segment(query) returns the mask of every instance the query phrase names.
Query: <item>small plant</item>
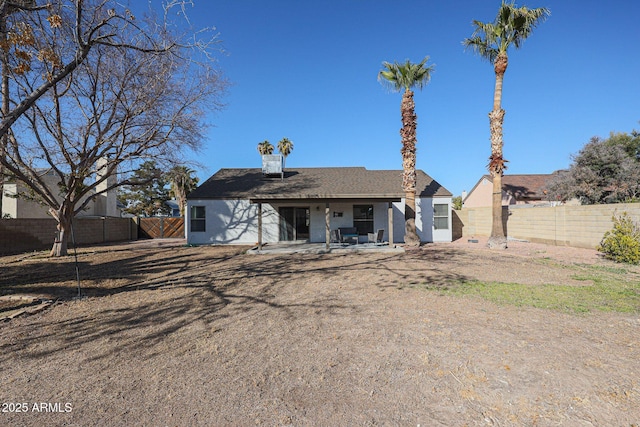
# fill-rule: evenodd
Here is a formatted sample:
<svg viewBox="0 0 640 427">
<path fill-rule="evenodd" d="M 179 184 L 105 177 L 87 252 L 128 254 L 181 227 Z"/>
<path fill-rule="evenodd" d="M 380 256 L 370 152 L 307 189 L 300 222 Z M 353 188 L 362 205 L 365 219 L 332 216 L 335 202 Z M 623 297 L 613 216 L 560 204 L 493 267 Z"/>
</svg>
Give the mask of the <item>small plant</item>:
<svg viewBox="0 0 640 427">
<path fill-rule="evenodd" d="M 606 257 L 617 262 L 636 264 L 640 264 L 640 226 L 629 216 L 627 212 L 624 212 L 620 215 L 613 214 L 613 229 L 606 232 L 602 240 L 596 249 L 605 254 Z"/>
</svg>

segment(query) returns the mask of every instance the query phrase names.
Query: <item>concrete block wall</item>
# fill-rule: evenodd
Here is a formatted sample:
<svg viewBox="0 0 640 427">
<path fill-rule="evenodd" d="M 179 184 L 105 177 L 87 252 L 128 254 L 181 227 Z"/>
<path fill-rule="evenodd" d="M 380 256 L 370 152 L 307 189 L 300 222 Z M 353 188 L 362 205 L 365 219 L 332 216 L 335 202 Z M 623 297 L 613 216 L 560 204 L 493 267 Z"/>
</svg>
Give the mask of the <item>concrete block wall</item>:
<svg viewBox="0 0 640 427">
<path fill-rule="evenodd" d="M 23 219 L 0 219 L 0 254 L 18 253 L 46 249 L 52 246 L 56 233 L 56 221 L 50 218 L 46 219 Z M 76 244 L 81 245 L 131 240 L 137 239 L 137 225 L 132 218 L 75 218 L 73 230 Z"/>
<path fill-rule="evenodd" d="M 605 233 L 613 227 L 612 216 L 616 213 L 627 212 L 635 221 L 640 222 L 640 203 L 624 204 L 571 206 L 566 205 L 554 207 L 531 207 L 523 208 L 516 206 L 508 207 L 507 231 L 508 237 L 535 242 L 574 247 L 594 248 L 599 244 Z M 460 220 L 462 230 L 457 233 L 463 237 L 482 236 L 489 236 L 491 231 L 491 208 L 466 208 L 455 212 Z"/>
</svg>

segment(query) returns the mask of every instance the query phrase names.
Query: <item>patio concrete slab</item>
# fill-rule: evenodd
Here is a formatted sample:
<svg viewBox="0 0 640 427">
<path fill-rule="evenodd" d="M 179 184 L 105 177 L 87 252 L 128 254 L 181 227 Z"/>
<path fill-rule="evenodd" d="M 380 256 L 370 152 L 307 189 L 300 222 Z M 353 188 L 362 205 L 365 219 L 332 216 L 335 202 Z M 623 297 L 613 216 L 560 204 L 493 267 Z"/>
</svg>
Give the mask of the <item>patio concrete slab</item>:
<svg viewBox="0 0 640 427">
<path fill-rule="evenodd" d="M 351 245 L 335 243 L 331 243 L 328 250 L 325 243 L 306 243 L 288 242 L 286 243 L 271 243 L 263 245 L 261 250 L 255 247 L 247 251 L 247 254 L 282 254 L 305 253 L 313 254 L 334 253 L 356 253 L 360 252 L 365 253 L 381 252 L 386 253 L 402 253 L 406 250 L 402 247 L 396 245 L 365 243 Z"/>
</svg>

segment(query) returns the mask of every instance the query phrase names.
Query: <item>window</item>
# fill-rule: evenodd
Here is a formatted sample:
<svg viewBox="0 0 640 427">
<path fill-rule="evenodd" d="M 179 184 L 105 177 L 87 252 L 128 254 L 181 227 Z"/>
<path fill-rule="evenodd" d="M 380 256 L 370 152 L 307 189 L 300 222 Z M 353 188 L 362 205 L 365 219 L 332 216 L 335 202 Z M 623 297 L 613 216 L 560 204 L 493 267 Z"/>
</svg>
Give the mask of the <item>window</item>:
<svg viewBox="0 0 640 427">
<path fill-rule="evenodd" d="M 190 232 L 204 232 L 206 228 L 205 225 L 206 221 L 205 210 L 205 206 L 191 206 L 190 225 Z"/>
<path fill-rule="evenodd" d="M 354 211 L 353 218 L 354 226 L 357 230 L 359 235 L 365 235 L 365 236 L 369 233 L 373 233 L 373 205 L 354 205 Z"/>
<path fill-rule="evenodd" d="M 449 221 L 448 204 L 434 204 L 434 230 L 445 230 L 449 228 Z"/>
</svg>

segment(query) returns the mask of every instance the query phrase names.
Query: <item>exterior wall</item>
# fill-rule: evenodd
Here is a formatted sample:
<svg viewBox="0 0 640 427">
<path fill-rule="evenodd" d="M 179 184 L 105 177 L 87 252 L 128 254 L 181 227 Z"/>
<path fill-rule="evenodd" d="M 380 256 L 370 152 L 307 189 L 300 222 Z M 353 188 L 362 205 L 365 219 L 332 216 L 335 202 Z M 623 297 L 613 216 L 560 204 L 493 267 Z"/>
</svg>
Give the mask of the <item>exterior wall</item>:
<svg viewBox="0 0 640 427">
<path fill-rule="evenodd" d="M 640 202 L 629 204 L 592 205 L 574 206 L 566 205 L 551 207 L 518 207 L 504 208 L 508 214 L 507 225 L 507 234 L 511 238 L 558 245 L 589 248 L 595 248 L 603 238 L 604 233 L 613 227 L 612 219 L 613 213 L 626 211 L 635 221 L 640 222 Z M 489 236 L 491 231 L 491 208 L 464 208 L 460 211 L 456 211 L 462 225 L 461 237 Z"/>
<path fill-rule="evenodd" d="M 34 201 L 14 197 L 18 194 L 19 189 L 24 192 L 23 186 L 14 183 L 4 184 L 4 190 L 2 194 L 2 218 L 30 218 L 51 219 L 51 217 L 48 213 L 48 208 Z"/>
<path fill-rule="evenodd" d="M 185 229 L 188 244 L 244 244 L 253 245 L 258 242 L 258 206 L 246 200 L 188 200 L 186 216 Z M 420 238 L 425 242 L 448 242 L 452 241 L 451 198 L 425 198 L 416 200 L 416 224 Z M 287 206 L 308 208 L 310 213 L 310 242 L 320 243 L 325 241 L 326 236 L 325 221 L 325 203 L 301 202 L 295 203 L 262 204 L 263 216 L 263 243 L 275 243 L 279 241 L 279 208 Z M 330 203 L 330 229 L 353 226 L 353 203 Z M 388 221 L 388 202 L 373 203 L 374 213 L 374 230 L 385 229 L 383 240 L 389 239 Z M 404 239 L 404 200 L 393 204 L 394 243 L 402 243 Z M 433 230 L 433 203 L 447 204 L 449 213 L 449 227 L 445 230 Z M 191 206 L 205 206 L 205 232 L 192 232 L 190 225 Z M 360 242 L 366 242 L 366 236 L 360 236 Z M 342 213 L 336 217 L 334 213 Z"/>
<path fill-rule="evenodd" d="M 420 239 L 425 242 L 452 242 L 452 198 L 430 198 L 428 199 L 421 199 L 420 204 L 421 215 L 419 217 L 424 221 L 425 218 L 430 219 L 424 228 Z M 447 210 L 448 224 L 446 229 L 434 230 L 434 204 L 447 204 Z"/>
<path fill-rule="evenodd" d="M 0 220 L 0 254 L 19 253 L 50 248 L 54 241 L 56 230 L 56 221 L 51 218 L 30 218 L 26 219 L 6 219 Z M 137 224 L 130 218 L 76 218 L 73 223 L 73 230 L 76 244 L 81 245 L 131 240 L 137 239 Z"/>
<path fill-rule="evenodd" d="M 493 186 L 492 182 L 485 178 L 483 178 L 481 182 L 473 189 L 463 201 L 463 207 L 467 208 L 490 207 L 492 203 L 492 196 Z M 549 202 L 544 200 L 518 200 L 511 195 L 503 191 L 501 197 L 503 206 L 514 205 L 545 204 L 549 204 Z"/>
<path fill-rule="evenodd" d="M 18 197 L 11 197 L 28 191 L 26 187 L 21 183 L 5 183 L 2 193 L 2 212 L 0 217 L 5 218 L 39 218 L 43 219 L 51 217 L 48 212 L 48 207 L 34 201 Z M 97 195 L 95 201 L 89 202 L 84 211 L 79 213 L 77 216 L 97 216 L 120 217 L 120 211 L 117 206 L 117 199 L 115 189 L 103 194 Z M 56 188 L 56 177 L 51 174 L 46 174 L 42 178 L 50 188 Z M 106 181 L 97 186 L 96 190 L 100 191 L 105 189 L 115 181 L 116 177 L 109 177 Z M 80 199 L 83 203 L 91 194 Z M 57 199 L 61 200 L 61 196 Z"/>
<path fill-rule="evenodd" d="M 478 207 L 491 206 L 492 184 L 487 178 L 483 178 L 481 182 L 470 192 L 463 202 L 463 206 L 466 208 L 474 208 Z"/>
<path fill-rule="evenodd" d="M 255 244 L 258 240 L 258 226 L 257 221 L 258 207 L 247 200 L 188 200 L 185 216 L 185 232 L 188 244 Z M 277 234 L 273 237 L 270 231 L 277 222 L 277 216 L 275 211 L 267 205 L 263 205 L 263 227 L 266 231 L 263 236 L 263 242 L 270 242 L 277 241 Z M 190 224 L 191 220 L 191 206 L 205 206 L 205 232 L 192 232 Z"/>
<path fill-rule="evenodd" d="M 452 198 L 416 198 L 416 226 L 417 232 L 422 242 L 452 242 L 452 219 L 451 221 L 452 202 Z M 393 204 L 394 208 L 394 243 L 404 243 L 404 230 L 405 226 L 404 213 L 404 208 L 405 198 L 400 201 Z M 447 204 L 448 208 L 448 228 L 445 230 L 434 230 L 433 225 L 434 209 L 433 204 Z"/>
</svg>

